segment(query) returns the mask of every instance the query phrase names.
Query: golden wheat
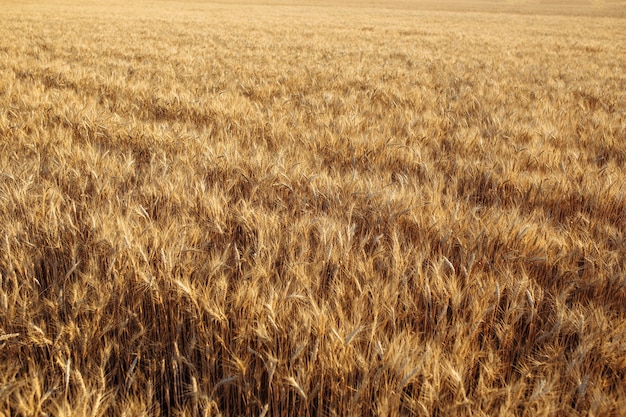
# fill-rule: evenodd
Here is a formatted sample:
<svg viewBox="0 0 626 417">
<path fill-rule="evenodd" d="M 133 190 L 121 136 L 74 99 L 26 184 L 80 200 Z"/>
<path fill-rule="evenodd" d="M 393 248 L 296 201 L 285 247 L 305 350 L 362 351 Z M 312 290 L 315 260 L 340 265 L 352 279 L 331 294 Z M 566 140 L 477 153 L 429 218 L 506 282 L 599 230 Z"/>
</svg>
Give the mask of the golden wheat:
<svg viewBox="0 0 626 417">
<path fill-rule="evenodd" d="M 392 0 L 383 4 L 303 2 L 268 5 L 199 2 L 65 3 L 34 4 L 1 2 L 0 43 L 0 415 L 312 415 L 620 415 L 626 408 L 626 30 L 623 2 L 576 3 L 565 10 L 554 3 L 415 3 Z"/>
</svg>

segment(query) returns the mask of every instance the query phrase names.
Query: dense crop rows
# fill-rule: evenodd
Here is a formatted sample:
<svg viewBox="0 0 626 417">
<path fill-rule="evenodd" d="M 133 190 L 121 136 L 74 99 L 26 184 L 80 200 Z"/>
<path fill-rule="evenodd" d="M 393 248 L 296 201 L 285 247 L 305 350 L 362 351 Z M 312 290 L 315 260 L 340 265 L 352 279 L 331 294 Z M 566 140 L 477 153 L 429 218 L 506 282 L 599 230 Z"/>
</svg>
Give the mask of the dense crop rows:
<svg viewBox="0 0 626 417">
<path fill-rule="evenodd" d="M 536 415 L 619 415 L 626 407 L 626 26 L 622 18 L 443 12 L 398 8 L 275 6 L 156 2 L 130 6 L 4 4 L 0 18 L 0 414 L 9 415 Z"/>
</svg>

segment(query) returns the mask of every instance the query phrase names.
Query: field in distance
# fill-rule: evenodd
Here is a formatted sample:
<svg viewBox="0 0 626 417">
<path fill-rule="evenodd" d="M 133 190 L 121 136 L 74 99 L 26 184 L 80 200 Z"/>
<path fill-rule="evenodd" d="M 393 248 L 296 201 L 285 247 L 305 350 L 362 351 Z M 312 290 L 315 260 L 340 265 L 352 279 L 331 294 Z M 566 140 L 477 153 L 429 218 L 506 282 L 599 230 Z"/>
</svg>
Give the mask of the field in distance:
<svg viewBox="0 0 626 417">
<path fill-rule="evenodd" d="M 617 415 L 626 409 L 626 29 L 624 1 L 575 2 L 393 2 L 274 2 L 143 2 L 52 2 L 45 5 L 0 0 L 0 415 L 243 415 L 247 416 L 418 415 Z"/>
</svg>

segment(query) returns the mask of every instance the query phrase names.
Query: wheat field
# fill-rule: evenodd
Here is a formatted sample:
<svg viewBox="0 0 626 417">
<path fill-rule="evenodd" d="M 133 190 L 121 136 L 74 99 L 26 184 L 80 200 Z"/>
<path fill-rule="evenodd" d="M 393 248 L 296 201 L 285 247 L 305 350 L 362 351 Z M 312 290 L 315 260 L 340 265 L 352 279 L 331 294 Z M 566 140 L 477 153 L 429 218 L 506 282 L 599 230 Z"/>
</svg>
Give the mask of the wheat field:
<svg viewBox="0 0 626 417">
<path fill-rule="evenodd" d="M 46 4 L 0 1 L 0 416 L 554 416 L 620 416 L 626 408 L 626 2 L 457 1 L 275 2 L 142 1 L 101 3 L 56 0 Z"/>
</svg>

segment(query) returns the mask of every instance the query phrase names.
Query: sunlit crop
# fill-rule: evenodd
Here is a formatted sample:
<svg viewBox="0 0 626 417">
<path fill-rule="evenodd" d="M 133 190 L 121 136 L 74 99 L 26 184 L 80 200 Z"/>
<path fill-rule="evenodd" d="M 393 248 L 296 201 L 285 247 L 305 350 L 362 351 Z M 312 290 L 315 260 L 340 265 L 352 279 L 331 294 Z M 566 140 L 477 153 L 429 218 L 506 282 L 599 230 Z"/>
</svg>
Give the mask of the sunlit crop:
<svg viewBox="0 0 626 417">
<path fill-rule="evenodd" d="M 618 415 L 626 411 L 626 25 L 623 2 L 603 2 L 559 16 L 558 9 L 500 4 L 493 14 L 485 2 L 456 13 L 451 2 L 441 11 L 395 0 L 394 4 L 297 5 L 223 4 L 200 1 L 101 4 L 80 2 L 35 4 L 0 1 L 0 415 L 377 416 L 414 415 Z"/>
</svg>

